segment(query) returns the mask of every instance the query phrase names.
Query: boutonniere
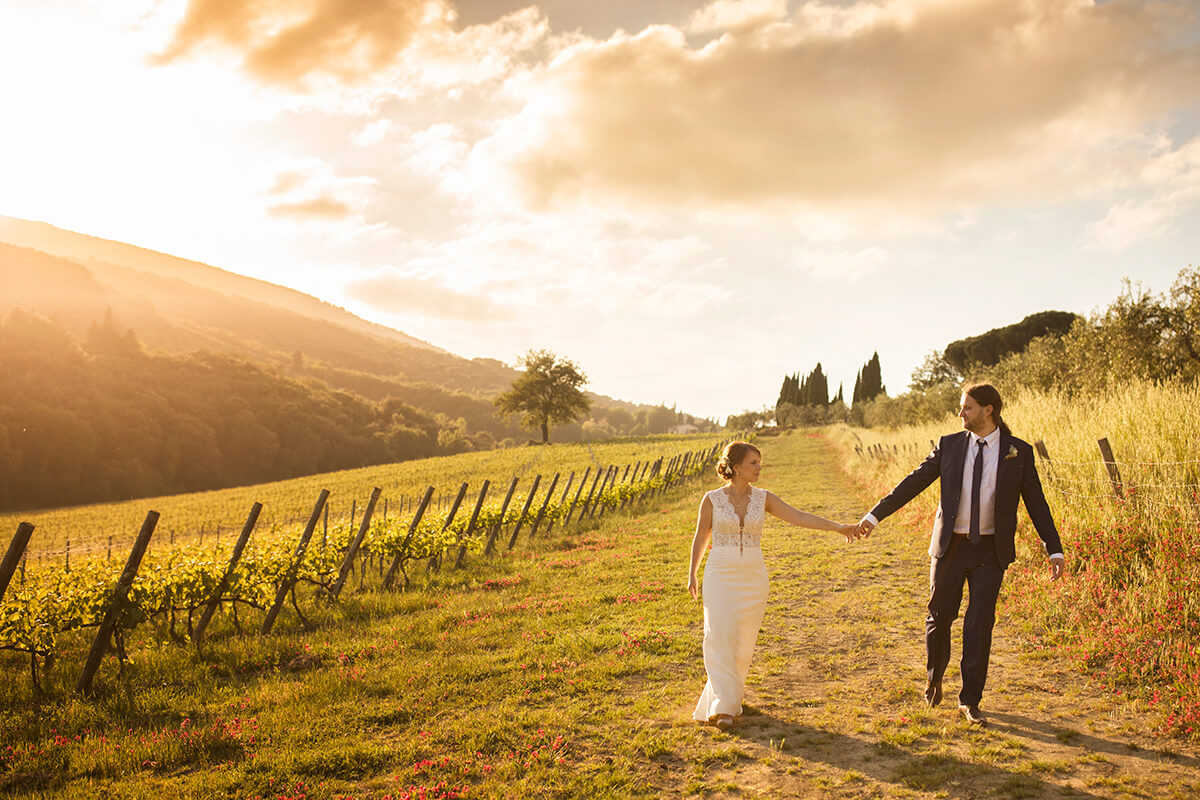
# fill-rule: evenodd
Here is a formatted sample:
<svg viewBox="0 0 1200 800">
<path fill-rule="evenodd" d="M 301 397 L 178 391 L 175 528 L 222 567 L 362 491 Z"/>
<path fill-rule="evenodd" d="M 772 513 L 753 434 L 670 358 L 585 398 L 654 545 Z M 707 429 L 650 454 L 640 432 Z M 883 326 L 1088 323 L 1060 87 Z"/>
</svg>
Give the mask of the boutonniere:
<svg viewBox="0 0 1200 800">
<path fill-rule="evenodd" d="M 1018 451 L 1015 445 L 1011 445 L 1007 453 L 1004 457 L 1004 460 L 1008 460 L 1016 458 L 1018 455 Z"/>
</svg>

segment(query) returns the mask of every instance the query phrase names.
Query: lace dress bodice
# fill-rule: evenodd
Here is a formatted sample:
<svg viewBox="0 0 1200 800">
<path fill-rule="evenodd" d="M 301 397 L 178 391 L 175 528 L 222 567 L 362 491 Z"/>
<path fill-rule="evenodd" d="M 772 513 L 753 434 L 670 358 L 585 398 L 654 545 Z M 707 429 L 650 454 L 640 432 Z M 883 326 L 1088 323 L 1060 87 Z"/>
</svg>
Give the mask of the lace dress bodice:
<svg viewBox="0 0 1200 800">
<path fill-rule="evenodd" d="M 730 547 L 742 550 L 746 547 L 760 548 L 765 514 L 766 490 L 752 488 L 744 519 L 739 518 L 732 501 L 723 488 L 713 490 L 707 493 L 713 509 L 712 520 L 712 547 Z"/>
</svg>

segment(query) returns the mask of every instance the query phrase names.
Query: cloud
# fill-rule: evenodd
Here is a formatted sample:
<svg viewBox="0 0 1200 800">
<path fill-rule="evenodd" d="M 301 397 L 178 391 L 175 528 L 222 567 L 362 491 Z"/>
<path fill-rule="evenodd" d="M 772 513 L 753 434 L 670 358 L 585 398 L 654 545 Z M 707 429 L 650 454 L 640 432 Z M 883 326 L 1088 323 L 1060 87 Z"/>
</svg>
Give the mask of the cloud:
<svg viewBox="0 0 1200 800">
<path fill-rule="evenodd" d="M 890 257 L 887 251 L 879 247 L 872 246 L 854 250 L 811 250 L 801 253 L 795 261 L 798 269 L 822 280 L 836 279 L 852 282 L 874 274 L 889 263 Z"/>
<path fill-rule="evenodd" d="M 716 0 L 694 13 L 687 26 L 688 30 L 693 33 L 708 33 L 725 31 L 750 29 L 781 20 L 787 16 L 787 0 Z"/>
<path fill-rule="evenodd" d="M 333 197 L 323 196 L 298 201 L 277 203 L 268 206 L 268 211 L 272 216 L 281 217 L 319 217 L 333 219 L 341 219 L 349 217 L 353 212 L 348 205 Z"/>
<path fill-rule="evenodd" d="M 278 168 L 266 195 L 271 198 L 267 205 L 268 214 L 280 218 L 314 218 L 334 221 L 357 219 L 369 203 L 377 188 L 377 180 L 369 177 L 338 177 L 328 164 L 318 159 L 295 159 Z"/>
<path fill-rule="evenodd" d="M 244 68 L 263 82 L 296 85 L 315 73 L 345 80 L 357 80 L 389 65 L 417 36 L 426 31 L 444 28 L 455 18 L 452 8 L 443 0 L 315 0 L 288 2 L 281 0 L 191 0 L 167 47 L 155 61 L 166 64 L 207 46 L 216 45 L 242 54 Z"/>
<path fill-rule="evenodd" d="M 425 316 L 455 320 L 474 321 L 501 320 L 510 317 L 510 312 L 482 293 L 474 294 L 455 291 L 429 276 L 388 271 L 348 283 L 343 289 L 347 296 L 387 313 Z"/>
<path fill-rule="evenodd" d="M 1168 143 L 1146 164 L 1134 189 L 1137 196 L 1125 199 L 1111 206 L 1104 217 L 1085 226 L 1085 247 L 1094 250 L 1118 252 L 1144 241 L 1164 235 L 1200 201 L 1200 135 L 1179 148 L 1171 148 Z"/>
<path fill-rule="evenodd" d="M 564 47 L 544 68 L 509 85 L 522 106 L 476 147 L 472 160 L 503 175 L 533 209 L 585 201 L 634 202 L 657 207 L 739 206 L 857 210 L 872 206 L 941 211 L 1004 198 L 1069 196 L 1127 169 L 1147 124 L 1198 97 L 1197 51 L 1186 42 L 1196 23 L 1186 3 L 1089 2 L 1085 0 L 895 0 L 842 6 L 807 2 L 788 21 L 730 32 L 698 45 L 673 26 L 654 26 L 632 36 L 620 32 L 606 41 L 579 40 Z M 739 25 L 753 9 L 775 14 L 773 4 L 728 1 L 706 7 L 692 23 Z"/>
</svg>

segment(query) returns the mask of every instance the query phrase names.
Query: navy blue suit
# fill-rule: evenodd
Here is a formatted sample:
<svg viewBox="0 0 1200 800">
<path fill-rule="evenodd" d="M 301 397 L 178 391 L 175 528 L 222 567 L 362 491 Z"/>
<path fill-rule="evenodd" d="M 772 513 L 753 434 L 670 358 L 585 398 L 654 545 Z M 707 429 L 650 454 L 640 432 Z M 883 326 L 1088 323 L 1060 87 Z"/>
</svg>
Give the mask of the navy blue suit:
<svg viewBox="0 0 1200 800">
<path fill-rule="evenodd" d="M 1062 553 L 1061 542 L 1037 475 L 1032 446 L 1004 431 L 1000 433 L 994 506 L 995 510 L 994 535 L 983 536 L 979 544 L 971 545 L 966 536 L 953 534 L 962 493 L 971 489 L 963 486 L 963 471 L 971 436 L 966 430 L 942 437 L 929 456 L 870 511 L 879 522 L 905 505 L 938 479 L 940 483 L 940 501 L 929 541 L 931 592 L 926 623 L 927 669 L 929 681 L 941 683 L 950 656 L 950 626 L 957 616 L 961 604 L 964 580 L 971 590 L 964 622 L 961 704 L 978 705 L 985 685 L 996 603 L 1005 568 L 1015 560 L 1015 536 L 1018 504 L 1022 499 L 1048 554 Z"/>
</svg>

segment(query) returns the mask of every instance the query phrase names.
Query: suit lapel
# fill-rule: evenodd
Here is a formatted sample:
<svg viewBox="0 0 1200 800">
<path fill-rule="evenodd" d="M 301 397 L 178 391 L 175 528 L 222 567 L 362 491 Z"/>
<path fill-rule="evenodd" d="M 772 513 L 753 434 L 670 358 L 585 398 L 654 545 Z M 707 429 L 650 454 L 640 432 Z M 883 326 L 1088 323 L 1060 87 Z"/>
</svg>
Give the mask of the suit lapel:
<svg viewBox="0 0 1200 800">
<path fill-rule="evenodd" d="M 958 496 L 961 492 L 966 454 L 970 439 L 970 434 L 965 430 L 957 434 L 951 446 L 947 448 L 947 469 L 943 476 L 943 494 L 952 497 Z"/>
<path fill-rule="evenodd" d="M 1006 458 L 1012 445 L 1012 436 L 1001 430 L 999 442 L 996 489 L 997 499 L 1001 494 L 1003 489 L 1007 486 L 1012 470 L 1012 466 L 1016 463 L 1016 459 L 1010 459 Z"/>
</svg>

